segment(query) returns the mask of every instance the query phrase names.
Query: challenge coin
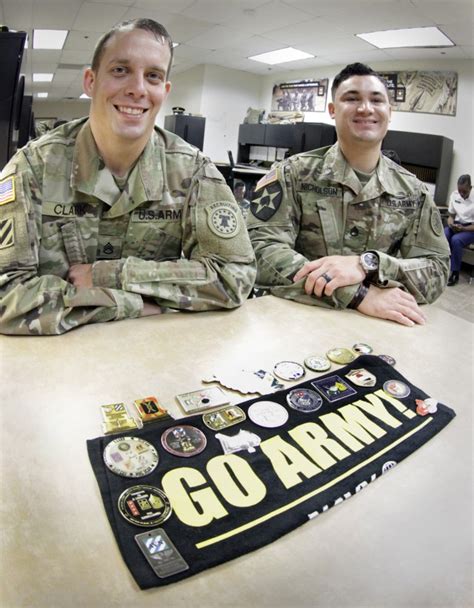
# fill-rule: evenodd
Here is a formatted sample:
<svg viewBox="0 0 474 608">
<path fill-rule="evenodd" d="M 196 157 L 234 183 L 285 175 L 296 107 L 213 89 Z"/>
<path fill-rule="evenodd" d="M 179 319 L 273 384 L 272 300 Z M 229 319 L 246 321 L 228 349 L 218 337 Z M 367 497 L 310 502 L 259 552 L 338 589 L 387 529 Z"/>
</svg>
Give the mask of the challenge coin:
<svg viewBox="0 0 474 608">
<path fill-rule="evenodd" d="M 382 355 L 378 355 L 379 357 L 380 358 L 387 363 L 393 366 L 396 364 L 396 361 L 392 356 L 388 355 L 380 354 Z"/>
<path fill-rule="evenodd" d="M 373 352 L 373 348 L 367 344 L 363 343 L 357 343 L 353 345 L 352 350 L 357 353 L 360 354 L 368 354 Z"/>
<path fill-rule="evenodd" d="M 112 472 L 124 477 L 136 478 L 144 476 L 152 472 L 158 464 L 159 460 L 158 452 L 152 444 L 145 440 L 137 437 L 121 437 L 111 441 L 105 448 L 103 454 L 103 458 L 106 465 Z"/>
<path fill-rule="evenodd" d="M 213 412 L 203 414 L 202 419 L 205 425 L 213 431 L 219 431 L 239 423 L 245 421 L 246 417 L 245 413 L 239 406 L 227 406 Z"/>
<path fill-rule="evenodd" d="M 375 386 L 377 380 L 375 375 L 370 372 L 364 368 L 351 370 L 345 377 L 349 379 L 352 383 L 358 386 L 365 387 L 371 387 Z"/>
<path fill-rule="evenodd" d="M 273 373 L 278 377 L 283 380 L 289 381 L 293 381 L 297 380 L 301 378 L 305 375 L 305 371 L 304 367 L 300 364 L 296 362 L 290 361 L 281 361 L 276 364 L 273 369 Z"/>
<path fill-rule="evenodd" d="M 310 389 L 294 389 L 289 392 L 287 396 L 287 401 L 290 406 L 291 407 L 296 410 L 307 413 L 317 411 L 321 406 L 323 402 L 322 397 L 314 391 Z"/>
<path fill-rule="evenodd" d="M 128 521 L 136 525 L 145 527 L 158 525 L 166 521 L 171 514 L 172 510 L 170 502 L 165 493 L 157 487 L 146 485 L 138 485 L 127 489 L 121 494 L 118 500 L 118 509 L 122 516 Z"/>
<path fill-rule="evenodd" d="M 248 409 L 248 417 L 257 425 L 268 428 L 275 428 L 284 425 L 287 421 L 289 417 L 289 414 L 285 407 L 276 402 L 268 401 L 260 401 L 251 405 Z"/>
<path fill-rule="evenodd" d="M 383 390 L 390 395 L 399 398 L 403 398 L 408 396 L 411 392 L 409 387 L 404 383 L 398 380 L 387 380 L 383 385 Z"/>
<path fill-rule="evenodd" d="M 357 357 L 352 350 L 345 348 L 334 348 L 325 353 L 328 359 L 338 364 L 347 364 L 353 361 Z"/>
<path fill-rule="evenodd" d="M 329 359 L 328 360 L 326 356 L 323 355 L 319 356 L 311 356 L 307 357 L 304 361 L 305 366 L 312 371 L 321 372 L 329 370 L 331 366 Z"/>
<path fill-rule="evenodd" d="M 169 428 L 162 434 L 161 441 L 164 448 L 171 454 L 182 457 L 190 457 L 201 453 L 205 448 L 207 444 L 207 439 L 203 432 L 197 428 L 189 425 L 182 425 Z"/>
</svg>

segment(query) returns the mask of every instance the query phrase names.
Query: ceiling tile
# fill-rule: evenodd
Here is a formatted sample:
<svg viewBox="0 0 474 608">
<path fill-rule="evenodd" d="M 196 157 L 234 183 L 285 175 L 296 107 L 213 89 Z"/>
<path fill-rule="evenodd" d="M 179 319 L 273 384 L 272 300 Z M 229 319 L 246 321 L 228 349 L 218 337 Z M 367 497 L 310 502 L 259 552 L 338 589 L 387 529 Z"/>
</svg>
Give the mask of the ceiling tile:
<svg viewBox="0 0 474 608">
<path fill-rule="evenodd" d="M 122 20 L 123 16 L 127 11 L 127 7 L 121 4 L 103 3 L 96 3 L 88 1 L 82 4 L 73 23 L 73 29 L 100 32 L 108 30 Z"/>
</svg>

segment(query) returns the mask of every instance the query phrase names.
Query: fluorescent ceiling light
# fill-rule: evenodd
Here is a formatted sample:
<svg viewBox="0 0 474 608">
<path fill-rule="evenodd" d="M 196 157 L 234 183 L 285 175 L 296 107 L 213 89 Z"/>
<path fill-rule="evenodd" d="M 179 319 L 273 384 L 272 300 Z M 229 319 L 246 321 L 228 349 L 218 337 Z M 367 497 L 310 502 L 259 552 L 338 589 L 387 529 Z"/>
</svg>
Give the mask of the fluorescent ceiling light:
<svg viewBox="0 0 474 608">
<path fill-rule="evenodd" d="M 177 48 L 175 47 L 179 46 L 180 43 L 174 42 L 173 43 L 173 48 Z"/>
<path fill-rule="evenodd" d="M 453 42 L 442 32 L 436 27 L 421 27 L 405 29 L 390 30 L 366 33 L 356 35 L 374 46 L 378 48 L 428 47 L 440 47 L 455 46 Z"/>
<path fill-rule="evenodd" d="M 37 97 L 40 98 L 46 98 L 48 97 L 48 93 L 46 92 L 39 92 L 38 94 L 37 92 Z"/>
<path fill-rule="evenodd" d="M 52 73 L 33 73 L 33 82 L 51 82 L 53 79 L 54 74 Z"/>
<path fill-rule="evenodd" d="M 253 56 L 249 57 L 249 59 L 272 65 L 304 59 L 313 57 L 315 56 L 291 47 L 286 48 Z"/>
<path fill-rule="evenodd" d="M 62 49 L 69 30 L 59 30 L 33 29 L 33 48 L 36 49 L 56 49 L 54 50 Z"/>
<path fill-rule="evenodd" d="M 82 93 L 79 98 L 80 99 L 90 99 L 90 97 L 84 93 Z"/>
</svg>

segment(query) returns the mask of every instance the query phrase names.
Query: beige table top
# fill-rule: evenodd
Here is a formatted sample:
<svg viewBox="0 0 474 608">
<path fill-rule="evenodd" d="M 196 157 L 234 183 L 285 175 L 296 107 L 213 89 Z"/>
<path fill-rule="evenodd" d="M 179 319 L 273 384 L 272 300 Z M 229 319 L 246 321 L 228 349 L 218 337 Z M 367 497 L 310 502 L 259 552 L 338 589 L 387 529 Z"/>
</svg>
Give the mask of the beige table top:
<svg viewBox="0 0 474 608">
<path fill-rule="evenodd" d="M 350 311 L 334 312 L 301 305 L 268 296 L 250 301 L 233 312 L 168 315 L 85 327 L 64 336 L 35 338 L 0 336 L 1 452 L 1 608 L 135 607 L 295 607 L 361 608 L 472 607 L 472 368 L 472 325 L 435 307 L 425 307 L 428 323 L 415 329 L 366 317 Z M 259 550 L 175 584 L 141 592 L 122 559 L 103 508 L 99 490 L 87 456 L 86 439 L 101 435 L 100 404 L 122 401 L 131 404 L 134 399 L 154 393 L 175 416 L 180 416 L 174 395 L 202 387 L 201 379 L 219 368 L 269 370 L 281 359 L 302 361 L 309 354 L 323 353 L 334 346 L 351 346 L 358 341 L 372 344 L 375 353 L 395 356 L 398 370 L 416 385 L 456 410 L 458 416 L 437 436 L 384 477 L 369 485 L 361 494 Z M 234 393 L 234 402 L 245 400 Z"/>
</svg>

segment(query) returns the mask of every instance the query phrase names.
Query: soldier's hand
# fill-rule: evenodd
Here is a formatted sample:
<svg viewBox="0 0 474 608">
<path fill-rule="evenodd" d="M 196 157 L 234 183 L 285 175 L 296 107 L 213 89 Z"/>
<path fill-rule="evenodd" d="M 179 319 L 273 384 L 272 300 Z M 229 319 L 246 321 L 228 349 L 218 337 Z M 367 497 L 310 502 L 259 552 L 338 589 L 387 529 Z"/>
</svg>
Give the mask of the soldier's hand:
<svg viewBox="0 0 474 608">
<path fill-rule="evenodd" d="M 82 287 L 91 288 L 93 287 L 92 268 L 92 264 L 77 264 L 71 266 L 68 273 L 68 281 L 72 283 L 76 287 Z"/>
<path fill-rule="evenodd" d="M 391 320 L 406 326 L 413 326 L 416 324 L 424 324 L 426 319 L 420 308 L 412 295 L 398 288 L 393 288 L 381 289 L 371 285 L 366 296 L 357 308 L 358 311 L 366 315 L 384 319 Z"/>
<path fill-rule="evenodd" d="M 359 256 L 355 255 L 347 256 L 333 255 L 335 256 L 327 256 L 305 263 L 302 268 L 298 271 L 294 277 L 294 283 L 306 276 L 305 287 L 305 292 L 309 295 L 313 294 L 319 297 L 332 295 L 335 289 L 362 282 L 367 277 L 359 262 Z"/>
<path fill-rule="evenodd" d="M 158 305 L 150 301 L 144 299 L 143 302 L 143 309 L 141 315 L 142 317 L 146 316 L 150 316 L 154 315 L 161 314 L 161 307 Z"/>
</svg>

